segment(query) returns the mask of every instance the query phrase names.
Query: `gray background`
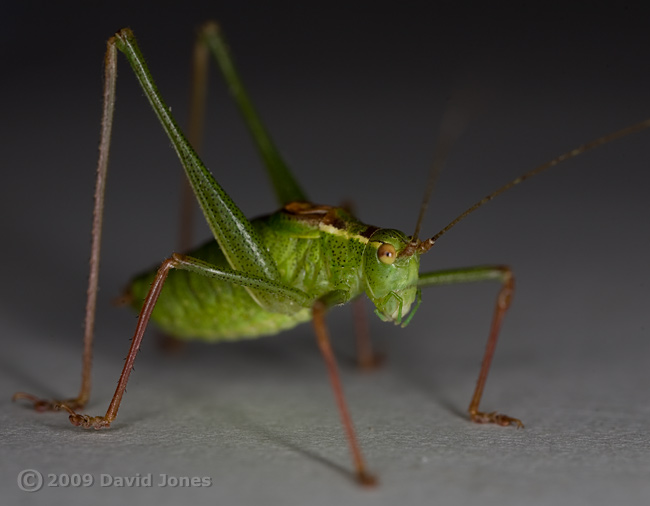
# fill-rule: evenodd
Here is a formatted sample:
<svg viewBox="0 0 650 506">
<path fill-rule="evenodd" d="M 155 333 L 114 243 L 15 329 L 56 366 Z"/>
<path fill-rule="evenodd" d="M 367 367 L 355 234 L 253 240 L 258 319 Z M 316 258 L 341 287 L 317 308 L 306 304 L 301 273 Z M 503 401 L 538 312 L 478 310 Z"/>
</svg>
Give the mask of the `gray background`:
<svg viewBox="0 0 650 506">
<path fill-rule="evenodd" d="M 647 15 L 627 5 L 537 4 L 515 10 L 473 3 L 400 4 L 311 2 L 298 8 L 290 3 L 204 2 L 105 3 L 105 8 L 25 2 L 2 17 L 2 186 L 2 312 L 0 484 L 6 504 L 105 504 L 120 499 L 145 503 L 264 504 L 467 504 L 647 504 L 650 499 L 648 329 L 650 239 L 648 235 L 649 132 L 637 134 L 580 157 L 503 196 L 458 226 L 423 259 L 423 269 L 507 262 L 517 274 L 517 293 L 502 334 L 483 405 L 522 418 L 525 430 L 473 425 L 463 415 L 473 388 L 492 311 L 495 285 L 429 289 L 412 324 L 403 330 L 370 318 L 373 337 L 389 359 L 382 370 L 366 375 L 354 369 L 350 311 L 338 308 L 329 318 L 349 403 L 370 469 L 380 476 L 381 486 L 369 492 L 351 483 L 349 456 L 323 365 L 307 324 L 275 338 L 214 346 L 193 343 L 179 356 L 167 357 L 147 338 L 119 416 L 112 429 L 98 433 L 76 430 L 61 413 L 40 415 L 9 400 L 15 390 L 65 397 L 77 391 L 94 173 L 101 103 L 102 59 L 106 37 L 122 26 L 132 26 L 162 91 L 181 123 L 187 118 L 189 59 L 194 26 L 213 17 L 223 24 L 246 84 L 280 147 L 315 201 L 329 204 L 353 199 L 362 220 L 412 232 L 441 117 L 451 93 L 469 86 L 483 103 L 456 146 L 440 180 L 423 229 L 431 235 L 480 197 L 524 171 L 586 141 L 650 116 Z M 108 304 L 134 272 L 159 262 L 175 248 L 179 165 L 124 61 L 120 61 L 117 110 L 108 194 L 91 413 L 105 412 L 135 323 L 133 314 Z M 207 164 L 249 216 L 275 208 L 256 155 L 220 80 L 213 78 L 209 106 Z M 124 475 L 210 476 L 212 487 L 191 489 L 100 487 L 100 474 Z M 49 473 L 93 473 L 97 482 L 90 488 L 47 488 L 30 495 L 18 489 L 15 476 L 26 467 Z"/>
</svg>

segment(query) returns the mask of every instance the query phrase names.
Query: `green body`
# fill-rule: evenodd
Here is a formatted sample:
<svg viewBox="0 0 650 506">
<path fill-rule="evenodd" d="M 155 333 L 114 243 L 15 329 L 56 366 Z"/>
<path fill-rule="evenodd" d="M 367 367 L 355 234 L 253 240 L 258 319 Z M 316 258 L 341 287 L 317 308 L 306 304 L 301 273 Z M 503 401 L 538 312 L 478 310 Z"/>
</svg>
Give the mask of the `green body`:
<svg viewBox="0 0 650 506">
<path fill-rule="evenodd" d="M 93 218 L 93 232 L 84 342 L 82 385 L 78 397 L 64 401 L 48 401 L 20 392 L 13 397 L 29 399 L 37 410 L 66 410 L 72 424 L 95 429 L 107 428 L 114 421 L 148 323 L 151 318 L 172 337 L 216 341 L 272 335 L 313 318 L 317 342 L 323 354 L 351 449 L 359 482 L 374 485 L 374 479 L 367 473 L 344 398 L 324 318 L 327 308 L 345 303 L 364 292 L 375 306 L 375 312 L 382 320 L 407 325 L 420 301 L 420 288 L 433 285 L 494 280 L 501 282 L 481 370 L 468 410 L 473 422 L 523 426 L 520 420 L 499 413 L 479 411 L 479 404 L 503 319 L 511 301 L 515 281 L 509 267 L 496 265 L 419 273 L 420 255 L 429 250 L 438 238 L 479 207 L 511 187 L 567 159 L 616 138 L 650 126 L 649 120 L 592 141 L 528 172 L 496 190 L 466 210 L 435 235 L 423 242 L 418 238 L 421 221 L 432 186 L 431 182 L 412 238 L 394 230 L 365 225 L 340 208 L 311 204 L 280 156 L 254 110 L 231 61 L 228 49 L 215 23 L 207 23 L 199 35 L 217 61 L 263 159 L 281 208 L 269 216 L 249 221 L 203 164 L 175 121 L 157 89 L 131 31 L 124 28 L 108 41 L 102 126 Z M 113 399 L 104 416 L 92 417 L 75 412 L 87 402 L 90 391 L 90 373 L 104 193 L 115 96 L 117 49 L 124 53 L 170 140 L 215 239 L 188 254 L 173 254 L 157 268 L 134 279 L 128 291 L 133 307 L 141 313 Z M 371 367 L 377 363 L 370 353 L 360 354 L 360 364 Z M 207 58 L 203 51 L 195 51 L 195 58 Z M 199 96 L 204 86 L 198 85 L 194 90 Z M 194 72 L 205 79 L 206 72 Z"/>
<path fill-rule="evenodd" d="M 370 241 L 378 229 L 361 223 L 343 209 L 295 203 L 290 205 L 271 215 L 252 220 L 252 224 L 262 242 L 270 253 L 279 271 L 281 283 L 309 294 L 315 300 L 332 291 L 343 291 L 353 298 L 367 290 L 363 257 L 367 247 L 376 250 L 384 241 Z M 243 287 L 183 270 L 175 270 L 170 273 L 151 317 L 160 328 L 170 335 L 179 338 L 194 338 L 211 341 L 245 338 L 274 334 L 309 320 L 311 316 L 310 308 L 304 307 L 289 313 L 270 311 L 262 308 Z M 220 267 L 230 267 L 217 242 L 212 240 L 187 255 Z M 134 278 L 130 290 L 134 306 L 138 311 L 156 273 L 155 269 Z M 415 277 L 409 284 L 417 285 L 417 264 L 412 272 Z M 397 231 L 389 232 L 406 242 L 407 238 Z"/>
<path fill-rule="evenodd" d="M 312 204 L 282 159 L 256 113 L 235 70 L 227 47 L 216 25 L 208 22 L 199 35 L 215 57 L 259 151 L 281 207 L 280 211 L 265 217 L 249 221 L 203 164 L 181 131 L 159 93 L 130 30 L 122 30 L 115 35 L 115 46 L 125 54 L 180 160 L 204 216 L 215 239 L 187 255 L 174 256 L 168 260 L 173 268 L 164 272 L 153 270 L 134 279 L 129 290 L 133 307 L 139 311 L 145 298 L 155 305 L 151 318 L 169 335 L 179 338 L 196 338 L 209 341 L 230 340 L 274 334 L 311 319 L 314 308 L 344 304 L 364 292 L 375 306 L 375 312 L 382 320 L 407 325 L 419 304 L 421 287 L 450 283 L 504 279 L 503 268 L 489 266 L 424 273 L 419 273 L 420 255 L 431 245 L 392 229 L 381 229 L 361 223 L 343 209 Z M 164 279 L 164 285 L 157 299 L 146 296 L 153 279 Z"/>
</svg>

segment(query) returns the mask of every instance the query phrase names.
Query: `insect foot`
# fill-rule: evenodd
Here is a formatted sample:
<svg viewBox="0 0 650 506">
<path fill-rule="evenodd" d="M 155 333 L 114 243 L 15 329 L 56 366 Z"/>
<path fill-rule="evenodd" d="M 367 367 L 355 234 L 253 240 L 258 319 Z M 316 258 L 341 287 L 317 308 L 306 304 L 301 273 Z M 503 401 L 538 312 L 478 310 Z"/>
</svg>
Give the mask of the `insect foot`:
<svg viewBox="0 0 650 506">
<path fill-rule="evenodd" d="M 70 408 L 70 410 L 74 410 L 83 409 L 85 402 L 75 398 L 62 401 L 54 399 L 53 400 L 41 399 L 33 395 L 23 392 L 16 392 L 12 398 L 12 402 L 21 399 L 25 399 L 33 403 L 33 407 L 37 412 L 58 411 L 62 409 L 66 406 Z"/>
<path fill-rule="evenodd" d="M 110 427 L 110 421 L 103 416 L 91 416 L 80 414 L 78 414 L 66 404 L 62 404 L 56 409 L 65 409 L 69 414 L 69 419 L 72 424 L 87 429 L 92 429 L 98 430 Z"/>
<path fill-rule="evenodd" d="M 360 485 L 368 487 L 373 487 L 378 485 L 378 482 L 375 476 L 366 472 L 366 471 L 362 470 L 362 471 L 357 472 L 357 479 Z"/>
<path fill-rule="evenodd" d="M 523 428 L 524 426 L 522 422 L 518 419 L 499 413 L 495 412 L 485 413 L 476 411 L 474 412 L 470 412 L 470 417 L 473 422 L 478 423 L 493 423 L 502 426 L 507 426 L 514 425 L 518 428 Z"/>
</svg>

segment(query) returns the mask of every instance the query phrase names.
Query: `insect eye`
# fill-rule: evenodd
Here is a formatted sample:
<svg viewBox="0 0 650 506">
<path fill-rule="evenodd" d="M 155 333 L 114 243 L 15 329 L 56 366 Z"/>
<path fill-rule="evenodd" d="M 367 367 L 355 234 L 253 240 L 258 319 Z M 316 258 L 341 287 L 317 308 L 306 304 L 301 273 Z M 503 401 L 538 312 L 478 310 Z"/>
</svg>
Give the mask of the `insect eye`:
<svg viewBox="0 0 650 506">
<path fill-rule="evenodd" d="M 393 264 L 396 258 L 396 251 L 393 245 L 385 243 L 378 248 L 377 253 L 378 259 L 383 263 L 387 265 Z"/>
</svg>

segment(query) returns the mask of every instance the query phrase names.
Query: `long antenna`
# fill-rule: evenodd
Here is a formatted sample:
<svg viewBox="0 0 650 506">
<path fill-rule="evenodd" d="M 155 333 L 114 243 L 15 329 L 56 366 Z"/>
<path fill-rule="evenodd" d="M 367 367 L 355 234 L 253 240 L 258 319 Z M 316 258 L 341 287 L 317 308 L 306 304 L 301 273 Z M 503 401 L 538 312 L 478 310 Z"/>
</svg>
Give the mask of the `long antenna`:
<svg viewBox="0 0 650 506">
<path fill-rule="evenodd" d="M 440 131 L 434 152 L 434 156 L 427 180 L 427 185 L 423 197 L 414 233 L 413 232 L 412 241 L 417 241 L 424 217 L 428 208 L 429 202 L 437 181 L 453 145 L 459 136 L 465 123 L 458 115 L 451 114 L 452 107 L 449 107 L 443 118 Z"/>
<path fill-rule="evenodd" d="M 452 221 L 434 236 L 420 243 L 417 247 L 418 253 L 423 253 L 429 250 L 438 239 L 461 221 L 480 207 L 514 186 L 523 182 L 564 161 L 607 143 L 650 127 L 650 118 L 646 120 L 609 134 L 582 145 L 555 158 L 543 164 L 520 176 L 494 191 L 470 207 Z"/>
<path fill-rule="evenodd" d="M 415 229 L 412 238 L 412 245 L 417 242 L 422 223 L 428 207 L 430 199 L 442 169 L 446 162 L 452 147 L 460 135 L 472 116 L 476 116 L 478 108 L 477 104 L 478 98 L 473 90 L 466 89 L 455 93 L 450 99 L 440 124 L 440 130 L 434 150 L 434 156 L 427 179 L 427 185 L 423 197 Z M 456 104 L 463 104 L 462 108 Z"/>
</svg>

